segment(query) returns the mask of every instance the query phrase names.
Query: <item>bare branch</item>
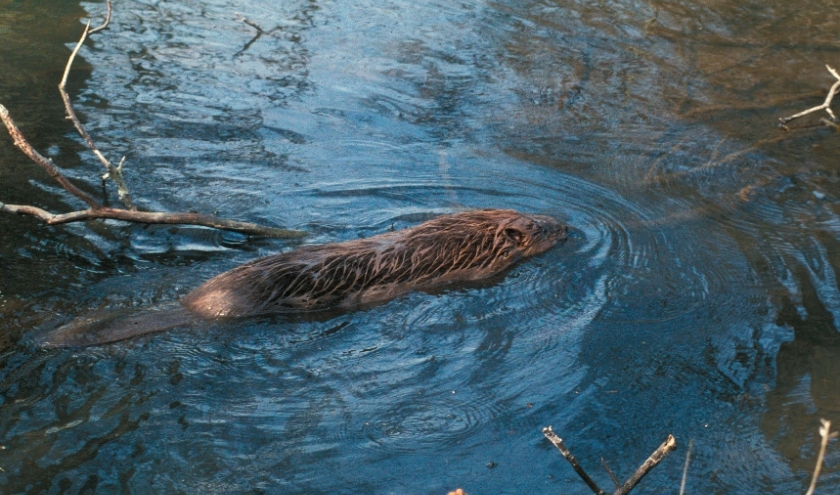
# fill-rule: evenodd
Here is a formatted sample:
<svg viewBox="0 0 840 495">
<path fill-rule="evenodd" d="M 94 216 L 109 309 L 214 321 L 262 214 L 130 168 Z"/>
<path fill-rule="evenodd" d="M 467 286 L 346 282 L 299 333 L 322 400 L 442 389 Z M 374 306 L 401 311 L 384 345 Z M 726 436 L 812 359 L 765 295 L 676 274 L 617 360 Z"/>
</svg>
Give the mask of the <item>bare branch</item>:
<svg viewBox="0 0 840 495">
<path fill-rule="evenodd" d="M 73 123 L 78 132 L 87 143 L 89 147 L 105 168 L 107 172 L 103 179 L 110 177 L 114 181 L 118 188 L 120 198 L 125 206 L 130 210 L 136 210 L 131 200 L 131 198 L 122 176 L 122 162 L 118 168 L 113 166 L 98 149 L 91 137 L 83 127 L 74 110 L 71 99 L 65 89 L 68 76 L 75 57 L 88 35 L 90 26 L 89 21 L 80 39 L 68 59 L 62 80 L 58 86 L 68 117 Z"/>
<path fill-rule="evenodd" d="M 621 488 L 616 491 L 614 495 L 625 495 L 630 492 L 635 485 L 668 454 L 672 451 L 676 449 L 676 439 L 670 434 L 665 441 L 660 446 L 637 470 L 622 486 Z"/>
<path fill-rule="evenodd" d="M 798 113 L 791 116 L 779 119 L 781 126 L 786 129 L 786 124 L 793 120 L 817 111 L 824 109 L 835 123 L 837 119 L 830 107 L 833 98 L 840 88 L 840 75 L 830 66 L 826 65 L 827 69 L 837 80 L 830 89 L 823 104 Z"/>
<path fill-rule="evenodd" d="M 10 205 L 0 202 L 0 211 L 22 215 L 28 215 L 36 217 L 42 220 L 48 224 L 50 220 L 56 216 L 40 208 L 27 205 Z"/>
<path fill-rule="evenodd" d="M 812 495 L 814 491 L 821 468 L 824 461 L 824 455 L 829 439 L 837 436 L 837 432 L 831 433 L 830 430 L 831 422 L 821 418 L 822 427 L 821 425 L 819 432 L 822 438 L 820 448 L 817 459 L 817 461 L 809 488 L 805 495 Z"/>
<path fill-rule="evenodd" d="M 131 211 L 117 208 L 103 207 L 60 214 L 53 214 L 43 209 L 27 205 L 11 205 L 0 202 L 0 211 L 15 214 L 32 216 L 38 218 L 48 225 L 57 225 L 95 219 L 113 219 L 136 223 L 155 224 L 177 224 L 202 226 L 241 233 L 247 235 L 280 238 L 300 238 L 307 234 L 301 231 L 261 226 L 253 223 L 228 220 L 209 215 L 194 213 L 174 213 Z"/>
<path fill-rule="evenodd" d="M 571 465 L 575 471 L 596 495 L 607 495 L 589 476 L 580 466 L 575 458 L 564 444 L 562 439 L 555 434 L 551 426 L 544 427 L 542 431 L 545 437 L 560 451 L 563 456 Z"/>
<path fill-rule="evenodd" d="M 40 166 L 66 190 L 87 204 L 94 210 L 102 208 L 102 205 L 92 197 L 72 184 L 58 169 L 51 160 L 44 157 L 31 147 L 9 114 L 7 109 L 0 103 L 0 118 L 7 128 L 9 133 L 14 140 L 14 144 L 32 160 Z"/>
<path fill-rule="evenodd" d="M 107 12 L 106 17 L 102 25 L 90 30 L 88 34 L 92 34 L 105 29 L 109 25 L 111 18 L 112 13 L 112 9 L 111 0 L 107 0 Z"/>
</svg>

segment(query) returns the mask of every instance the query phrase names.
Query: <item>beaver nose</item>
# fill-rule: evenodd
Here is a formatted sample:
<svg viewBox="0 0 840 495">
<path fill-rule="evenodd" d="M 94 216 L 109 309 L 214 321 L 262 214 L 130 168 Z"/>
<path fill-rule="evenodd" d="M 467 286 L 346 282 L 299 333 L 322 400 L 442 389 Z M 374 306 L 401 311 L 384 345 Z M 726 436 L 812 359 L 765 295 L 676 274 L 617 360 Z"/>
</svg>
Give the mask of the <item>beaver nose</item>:
<svg viewBox="0 0 840 495">
<path fill-rule="evenodd" d="M 565 239 L 568 229 L 566 225 L 556 222 L 551 223 L 542 225 L 540 231 L 541 235 L 555 237 L 559 240 Z"/>
</svg>

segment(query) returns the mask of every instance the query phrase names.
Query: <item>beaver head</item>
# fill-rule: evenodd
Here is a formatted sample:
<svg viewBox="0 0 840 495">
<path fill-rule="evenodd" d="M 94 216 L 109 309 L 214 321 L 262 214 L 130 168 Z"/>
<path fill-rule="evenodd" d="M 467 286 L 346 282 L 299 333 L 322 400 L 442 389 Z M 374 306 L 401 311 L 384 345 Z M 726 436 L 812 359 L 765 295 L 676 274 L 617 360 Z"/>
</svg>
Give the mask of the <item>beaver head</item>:
<svg viewBox="0 0 840 495">
<path fill-rule="evenodd" d="M 539 215 L 526 215 L 513 210 L 485 209 L 439 217 L 403 232 L 404 243 L 419 248 L 425 246 L 423 260 L 419 265 L 427 264 L 436 268 L 438 276 L 444 276 L 451 271 L 472 273 L 457 278 L 479 279 L 497 273 L 522 258 L 544 252 L 565 237 L 566 229 L 552 217 Z"/>
<path fill-rule="evenodd" d="M 434 288 L 450 282 L 479 280 L 500 272 L 521 258 L 544 252 L 565 236 L 565 228 L 552 217 L 537 215 L 525 215 L 512 210 L 487 209 L 442 216 L 408 229 L 340 243 L 302 247 L 296 250 L 255 260 L 215 277 L 185 296 L 181 302 L 192 313 L 200 317 L 239 316 L 337 308 L 347 309 L 386 301 L 411 290 Z"/>
<path fill-rule="evenodd" d="M 513 245 L 513 249 L 520 251 L 523 257 L 539 254 L 549 249 L 557 242 L 565 238 L 567 228 L 550 216 L 538 215 L 523 215 L 511 210 L 514 215 L 507 223 L 502 225 L 502 233 Z"/>
</svg>

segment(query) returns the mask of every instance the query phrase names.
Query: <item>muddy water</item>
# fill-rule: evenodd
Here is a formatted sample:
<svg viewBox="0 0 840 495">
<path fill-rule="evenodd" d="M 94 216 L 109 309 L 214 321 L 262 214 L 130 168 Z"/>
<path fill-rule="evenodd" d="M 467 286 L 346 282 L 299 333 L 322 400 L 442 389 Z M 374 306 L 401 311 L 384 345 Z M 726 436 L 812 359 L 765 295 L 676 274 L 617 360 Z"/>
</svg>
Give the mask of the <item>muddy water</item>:
<svg viewBox="0 0 840 495">
<path fill-rule="evenodd" d="M 0 216 L 0 468 L 2 493 L 441 493 L 462 485 L 469 493 L 589 492 L 539 432 L 550 423 L 605 488 L 612 483 L 599 467 L 602 456 L 621 477 L 627 476 L 671 432 L 682 446 L 642 481 L 640 493 L 678 492 L 687 441 L 695 440 L 687 484 L 689 493 L 803 493 L 815 460 L 819 418 L 840 422 L 840 232 L 837 133 L 819 126 L 780 131 L 776 119 L 821 103 L 832 81 L 823 64 L 837 64 L 840 9 L 821 2 L 445 2 L 116 1 L 113 24 L 85 46 L 68 83 L 79 113 L 107 156 L 127 156 L 127 179 L 142 208 L 199 211 L 309 231 L 303 242 L 258 240 L 191 227 L 140 227 L 108 221 L 51 228 L 26 218 Z M 502 207 L 555 216 L 575 227 L 569 242 L 485 284 L 406 296 L 376 308 L 316 320 L 271 318 L 200 326 L 96 348 L 45 352 L 28 344 L 35 335 L 88 311 L 155 304 L 175 299 L 211 276 L 257 256 L 294 248 L 296 244 L 339 241 L 410 226 L 439 214 L 477 207 Z M 90 192 L 101 196 L 97 164 L 65 121 L 55 85 L 83 20 L 103 17 L 103 3 L 0 1 L 0 95 L 33 143 Z M 58 212 L 80 207 L 5 141 L 0 141 L 0 202 L 34 204 Z M 818 489 L 830 494 L 840 488 L 840 449 L 832 443 Z M 818 124 L 817 115 L 792 126 Z"/>
</svg>

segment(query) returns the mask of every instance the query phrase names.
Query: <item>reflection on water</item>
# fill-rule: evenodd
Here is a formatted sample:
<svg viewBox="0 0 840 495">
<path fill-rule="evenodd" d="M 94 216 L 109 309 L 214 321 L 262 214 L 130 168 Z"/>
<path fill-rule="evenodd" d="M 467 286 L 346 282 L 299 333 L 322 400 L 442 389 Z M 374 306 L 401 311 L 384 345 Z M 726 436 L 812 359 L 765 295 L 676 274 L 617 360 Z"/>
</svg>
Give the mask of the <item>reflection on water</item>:
<svg viewBox="0 0 840 495">
<path fill-rule="evenodd" d="M 0 445 L 0 484 L 4 493 L 231 492 L 441 493 L 460 485 L 472 493 L 588 492 L 539 432 L 550 423 L 592 472 L 602 456 L 625 477 L 671 432 L 682 445 L 695 438 L 688 488 L 695 493 L 802 493 L 815 460 L 819 417 L 840 423 L 840 288 L 840 229 L 836 134 L 822 127 L 780 132 L 777 118 L 820 103 L 832 81 L 822 66 L 836 55 L 836 7 L 772 2 L 493 1 L 459 5 L 436 1 L 331 3 L 194 0 L 176 2 L 116 1 L 113 25 L 85 46 L 69 82 L 79 113 L 108 156 L 127 156 L 127 178 L 143 208 L 199 211 L 309 230 L 308 243 L 334 242 L 411 226 L 438 214 L 476 207 L 503 207 L 556 216 L 574 227 L 569 241 L 485 284 L 410 295 L 368 310 L 321 319 L 275 318 L 204 326 L 86 350 L 48 351 L 30 348 L 30 337 L 86 311 L 170 302 L 212 276 L 255 257 L 295 247 L 292 241 L 261 241 L 195 228 L 144 227 L 102 222 L 48 229 L 27 218 L 0 217 Z M 102 17 L 103 3 L 0 2 L 0 96 L 30 138 L 91 193 L 99 195 L 98 165 L 66 125 L 55 85 L 84 16 Z M 1 200 L 65 211 L 78 206 L 4 141 L 0 146 Z M 642 482 L 649 491 L 675 491 L 681 477 L 682 455 L 672 455 Z M 840 487 L 840 452 L 834 442 L 819 486 L 828 494 Z"/>
</svg>

